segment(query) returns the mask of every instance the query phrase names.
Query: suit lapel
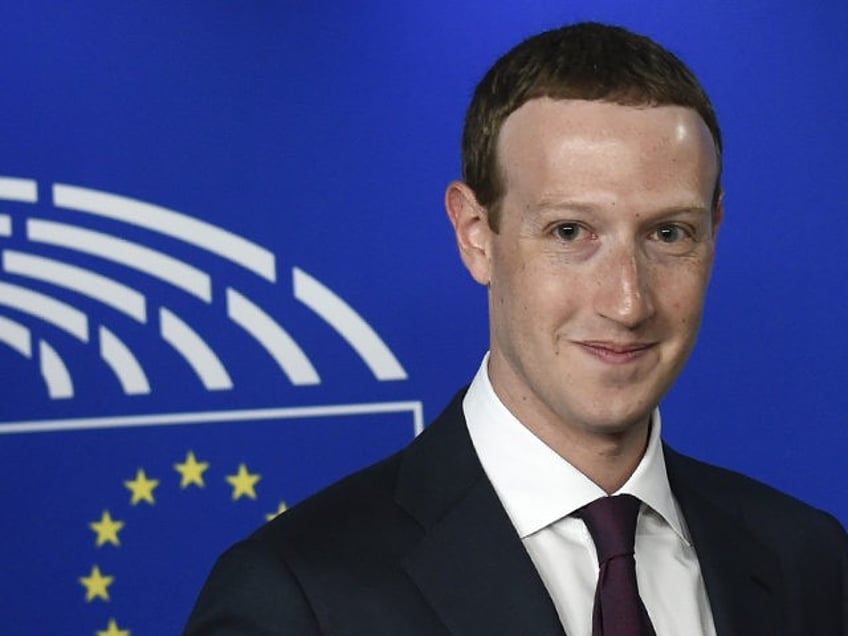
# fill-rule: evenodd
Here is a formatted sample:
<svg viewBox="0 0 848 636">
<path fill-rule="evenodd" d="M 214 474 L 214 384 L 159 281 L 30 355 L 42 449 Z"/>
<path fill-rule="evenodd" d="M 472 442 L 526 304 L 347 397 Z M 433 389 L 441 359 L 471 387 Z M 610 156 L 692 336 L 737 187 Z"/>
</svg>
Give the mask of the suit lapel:
<svg viewBox="0 0 848 636">
<path fill-rule="evenodd" d="M 477 458 L 461 413 L 461 393 L 439 418 L 405 451 L 397 479 L 396 499 L 424 528 L 424 537 L 403 561 L 406 571 L 453 635 L 526 633 L 542 636 L 563 636 L 563 629 L 549 596 Z M 724 492 L 704 466 L 665 447 L 665 455 L 670 482 L 691 533 L 703 575 L 718 636 L 776 636 L 783 633 L 780 602 L 781 578 L 777 557 L 757 539 L 743 522 L 744 511 L 731 508 L 732 493 Z"/>
<path fill-rule="evenodd" d="M 396 495 L 398 502 L 426 529 L 423 539 L 404 561 L 406 571 L 452 634 L 531 634 L 543 636 L 564 636 L 561 624 L 548 594 L 476 456 L 461 414 L 461 396 L 440 416 L 406 453 L 400 470 Z"/>
<path fill-rule="evenodd" d="M 742 521 L 740 514 L 727 510 L 733 493 L 724 491 L 712 493 L 700 464 L 678 454 L 666 447 L 665 451 L 667 467 L 672 488 L 681 507 L 692 536 L 708 595 L 718 636 L 775 636 L 783 633 L 779 597 L 781 586 L 781 576 L 776 556 L 756 538 Z"/>
</svg>

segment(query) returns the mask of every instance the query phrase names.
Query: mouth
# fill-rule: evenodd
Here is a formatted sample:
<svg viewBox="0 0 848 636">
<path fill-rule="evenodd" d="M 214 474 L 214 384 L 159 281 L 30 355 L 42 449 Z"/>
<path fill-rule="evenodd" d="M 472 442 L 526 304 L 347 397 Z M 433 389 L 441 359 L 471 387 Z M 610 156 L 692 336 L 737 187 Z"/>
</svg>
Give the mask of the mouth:
<svg viewBox="0 0 848 636">
<path fill-rule="evenodd" d="M 579 341 L 575 343 L 588 353 L 601 361 L 611 364 L 627 364 L 636 361 L 645 355 L 657 346 L 657 342 L 635 342 L 591 341 Z"/>
</svg>

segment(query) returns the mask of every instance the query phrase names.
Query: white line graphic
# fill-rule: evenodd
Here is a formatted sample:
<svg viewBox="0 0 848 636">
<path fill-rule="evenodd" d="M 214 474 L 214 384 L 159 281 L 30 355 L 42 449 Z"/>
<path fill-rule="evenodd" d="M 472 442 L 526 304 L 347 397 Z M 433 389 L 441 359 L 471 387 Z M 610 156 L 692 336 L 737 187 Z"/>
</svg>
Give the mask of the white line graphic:
<svg viewBox="0 0 848 636">
<path fill-rule="evenodd" d="M 126 284 L 116 274 L 100 273 L 96 264 L 74 264 L 70 256 L 38 255 L 35 245 L 48 245 L 98 257 L 146 274 L 211 304 L 213 299 L 211 275 L 188 262 L 113 233 L 40 218 L 26 218 L 22 227 L 12 214 L 0 213 L 0 238 L 24 231 L 33 248 L 0 250 L 0 272 L 58 286 L 105 305 L 145 325 L 154 306 L 146 289 Z M 271 282 L 276 282 L 276 256 L 264 247 L 205 220 L 138 199 L 64 183 L 51 184 L 52 204 L 58 208 L 118 221 L 174 238 L 230 261 Z M 332 290 L 299 268 L 292 268 L 293 295 L 345 340 L 379 381 L 407 379 L 407 372 L 380 336 L 354 308 Z M 227 316 L 267 352 L 293 386 L 320 385 L 322 379 L 304 350 L 269 312 L 231 286 L 226 288 Z M 219 355 L 195 329 L 166 307 L 159 307 L 159 335 L 183 358 L 207 390 L 232 390 L 233 382 Z M 20 283 L 0 280 L 0 306 L 30 315 L 60 329 L 87 344 L 93 319 L 76 305 Z M 37 357 L 51 398 L 73 397 L 76 387 L 65 363 L 55 349 L 24 324 L 0 315 L 0 342 L 30 359 Z M 149 377 L 131 349 L 108 327 L 98 327 L 99 356 L 111 368 L 126 395 L 151 394 Z M 0 176 L 0 201 L 35 203 L 39 201 L 38 183 L 32 179 Z"/>
<path fill-rule="evenodd" d="M 74 418 L 59 420 L 38 420 L 0 423 L 0 434 L 30 433 L 64 431 L 195 424 L 220 423 L 243 421 L 256 421 L 278 419 L 291 419 L 412 412 L 413 418 L 413 431 L 416 436 L 423 430 L 423 404 L 419 401 L 331 405 L 262 409 L 200 412 L 181 412 L 165 414 L 102 417 L 94 418 Z"/>
<path fill-rule="evenodd" d="M 148 380 L 141 366 L 132 352 L 120 339 L 104 326 L 99 326 L 99 333 L 100 353 L 102 358 L 113 371 L 117 377 L 125 394 L 130 395 L 148 394 L 151 392 Z"/>
<path fill-rule="evenodd" d="M 234 289 L 228 287 L 226 295 L 228 316 L 247 331 L 272 357 L 294 385 L 315 385 L 321 382 L 319 375 L 304 352 L 285 330 L 261 309 Z"/>
<path fill-rule="evenodd" d="M 229 375 L 217 356 L 201 337 L 183 321 L 167 308 L 161 307 L 160 312 L 160 328 L 163 339 L 174 347 L 184 358 L 196 373 L 207 390 L 227 390 L 232 388 L 232 382 Z"/>
<path fill-rule="evenodd" d="M 74 393 L 73 385 L 70 374 L 61 358 L 57 353 L 45 340 L 39 340 L 39 353 L 41 372 L 47 386 L 48 394 L 51 399 L 64 399 L 73 397 Z"/>
<path fill-rule="evenodd" d="M 212 299 L 211 282 L 208 274 L 182 261 L 150 248 L 106 234 L 72 225 L 30 218 L 27 222 L 27 235 L 30 240 L 72 249 L 104 258 L 125 265 L 171 284 L 209 303 Z"/>
<path fill-rule="evenodd" d="M 69 333 L 83 342 L 88 342 L 89 335 L 88 326 L 88 320 L 85 314 L 72 306 L 47 295 L 8 283 L 0 282 L 0 305 L 4 305 L 35 316 Z"/>
<path fill-rule="evenodd" d="M 353 347 L 378 380 L 403 380 L 407 378 L 406 372 L 388 347 L 371 327 L 355 310 L 328 288 L 299 268 L 293 268 L 293 282 L 295 298 L 305 304 L 323 319 Z"/>
<path fill-rule="evenodd" d="M 30 277 L 72 290 L 101 302 L 133 318 L 141 323 L 145 323 L 147 318 L 145 298 L 142 294 L 130 287 L 107 277 L 89 270 L 59 261 L 12 250 L 4 250 L 2 257 L 3 268 L 6 272 Z"/>
<path fill-rule="evenodd" d="M 55 206 L 111 218 L 168 235 L 209 251 L 244 267 L 272 282 L 276 281 L 275 258 L 273 253 L 250 241 L 212 224 L 182 213 L 135 199 L 105 192 L 71 185 L 56 183 L 53 187 L 53 198 Z"/>
<path fill-rule="evenodd" d="M 33 203 L 37 202 L 38 198 L 37 191 L 37 183 L 33 180 L 20 178 L 6 177 L 0 177 L 0 199 Z"/>
<path fill-rule="evenodd" d="M 26 358 L 32 358 L 32 340 L 30 330 L 25 326 L 11 319 L 0 315 L 0 341 L 17 351 Z"/>
</svg>

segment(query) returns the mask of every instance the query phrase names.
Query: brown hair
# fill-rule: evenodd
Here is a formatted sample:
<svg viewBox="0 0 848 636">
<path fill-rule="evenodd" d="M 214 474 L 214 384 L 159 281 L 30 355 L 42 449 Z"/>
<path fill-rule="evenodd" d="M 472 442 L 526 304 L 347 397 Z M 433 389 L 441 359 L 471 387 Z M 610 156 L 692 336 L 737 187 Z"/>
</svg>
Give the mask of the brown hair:
<svg viewBox="0 0 848 636">
<path fill-rule="evenodd" d="M 542 97 L 610 102 L 630 106 L 651 106 L 676 105 L 694 109 L 701 117 L 712 135 L 716 148 L 719 171 L 713 197 L 713 206 L 717 203 L 720 192 L 722 141 L 717 117 L 708 96 L 694 75 L 679 58 L 652 40 L 619 27 L 587 22 L 580 23 L 541 33 L 522 42 L 497 61 L 477 86 L 466 116 L 462 145 L 462 161 L 463 179 L 474 191 L 479 203 L 489 210 L 489 223 L 495 231 L 498 227 L 499 204 L 504 192 L 496 154 L 497 141 L 501 127 L 508 116 L 529 100 Z"/>
</svg>

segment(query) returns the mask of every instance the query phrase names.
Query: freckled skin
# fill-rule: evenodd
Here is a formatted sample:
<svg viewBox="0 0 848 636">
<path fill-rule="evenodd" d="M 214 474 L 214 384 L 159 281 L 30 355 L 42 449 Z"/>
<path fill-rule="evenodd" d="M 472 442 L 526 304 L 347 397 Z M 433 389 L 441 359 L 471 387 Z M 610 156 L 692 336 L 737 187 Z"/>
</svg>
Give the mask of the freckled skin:
<svg viewBox="0 0 848 636">
<path fill-rule="evenodd" d="M 499 397 L 520 421 L 554 449 L 609 491 L 619 487 L 637 464 L 646 443 L 650 413 L 679 374 L 695 343 L 714 255 L 715 235 L 723 210 L 710 207 L 717 174 L 715 147 L 706 127 L 695 111 L 678 107 L 629 107 L 599 102 L 541 98 L 526 103 L 506 119 L 498 140 L 498 158 L 505 183 L 498 233 L 493 232 L 472 191 L 459 181 L 449 185 L 446 201 L 464 262 L 475 279 L 488 287 L 490 322 L 489 376 Z"/>
</svg>

